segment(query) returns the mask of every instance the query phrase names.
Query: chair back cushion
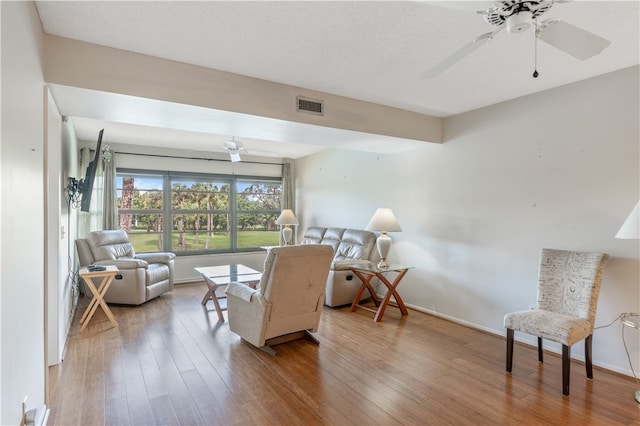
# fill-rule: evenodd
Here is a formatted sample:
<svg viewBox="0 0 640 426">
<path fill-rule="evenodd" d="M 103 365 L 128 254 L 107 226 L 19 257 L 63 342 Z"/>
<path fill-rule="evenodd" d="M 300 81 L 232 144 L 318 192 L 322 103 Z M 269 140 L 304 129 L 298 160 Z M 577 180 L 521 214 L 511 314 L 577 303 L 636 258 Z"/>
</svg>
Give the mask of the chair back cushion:
<svg viewBox="0 0 640 426">
<path fill-rule="evenodd" d="M 94 263 L 93 255 L 90 247 L 86 239 L 76 239 L 76 247 L 78 254 L 79 266 L 83 267 Z"/>
<path fill-rule="evenodd" d="M 541 309 L 588 320 L 593 324 L 595 317 L 604 268 L 608 259 L 608 255 L 603 253 L 576 252 L 551 249 L 542 249 L 540 255 L 538 290 L 538 308 Z"/>
<path fill-rule="evenodd" d="M 334 252 L 327 245 L 311 245 L 287 246 L 270 249 L 265 262 L 265 267 L 260 284 L 260 292 L 272 305 L 270 320 L 285 317 L 293 317 L 316 311 L 322 306 L 326 282 Z"/>
<path fill-rule="evenodd" d="M 91 249 L 95 261 L 111 259 L 134 258 L 135 254 L 134 248 L 130 243 L 127 234 L 121 230 L 107 230 L 103 231 L 98 231 L 90 232 L 87 236 L 87 241 Z"/>
</svg>

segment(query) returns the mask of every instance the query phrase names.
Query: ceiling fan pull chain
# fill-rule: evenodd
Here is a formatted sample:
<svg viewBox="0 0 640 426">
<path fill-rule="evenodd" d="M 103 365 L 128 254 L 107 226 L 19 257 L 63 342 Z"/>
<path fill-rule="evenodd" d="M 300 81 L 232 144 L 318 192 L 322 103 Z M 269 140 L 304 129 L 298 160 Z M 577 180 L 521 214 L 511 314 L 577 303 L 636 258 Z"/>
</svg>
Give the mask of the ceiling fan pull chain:
<svg viewBox="0 0 640 426">
<path fill-rule="evenodd" d="M 534 19 L 534 29 L 535 27 L 534 34 L 534 71 L 532 75 L 535 79 L 536 78 L 540 75 L 539 74 L 537 70 L 537 45 L 539 30 L 538 24 L 536 19 Z"/>
</svg>

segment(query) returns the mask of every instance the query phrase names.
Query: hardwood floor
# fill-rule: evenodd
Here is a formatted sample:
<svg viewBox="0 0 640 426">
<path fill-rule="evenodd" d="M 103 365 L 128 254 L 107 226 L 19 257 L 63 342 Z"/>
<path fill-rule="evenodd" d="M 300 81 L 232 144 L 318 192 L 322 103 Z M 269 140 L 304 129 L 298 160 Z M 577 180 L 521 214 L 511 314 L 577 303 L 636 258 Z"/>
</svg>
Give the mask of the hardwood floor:
<svg viewBox="0 0 640 426">
<path fill-rule="evenodd" d="M 609 425 L 640 425 L 640 406 L 633 398 L 633 392 L 640 387 L 633 379 L 596 368 L 593 381 L 587 381 L 583 364 L 572 362 L 571 397 L 561 396 L 561 358 L 547 353 L 544 364 L 538 364 L 536 348 L 515 344 L 513 375 L 505 373 L 505 339 L 411 310 L 404 319 L 395 308 L 388 309 L 381 324 L 373 322 L 371 313 L 363 310 L 353 313 L 347 308 L 325 308 L 318 333 L 319 347 L 305 339 L 277 346 L 276 358 L 254 348 L 229 331 L 228 323 L 219 323 L 211 302 L 205 309 L 199 302 L 206 291 L 205 283 L 178 285 L 174 291 L 139 307 L 111 306 L 120 327 L 114 329 L 100 309 L 82 334 L 77 323 L 88 300 L 83 298 L 73 323 L 63 363 L 50 368 L 50 425 L 63 425 L 330 424 L 334 425 L 391 424 L 474 425 L 482 424 Z"/>
</svg>

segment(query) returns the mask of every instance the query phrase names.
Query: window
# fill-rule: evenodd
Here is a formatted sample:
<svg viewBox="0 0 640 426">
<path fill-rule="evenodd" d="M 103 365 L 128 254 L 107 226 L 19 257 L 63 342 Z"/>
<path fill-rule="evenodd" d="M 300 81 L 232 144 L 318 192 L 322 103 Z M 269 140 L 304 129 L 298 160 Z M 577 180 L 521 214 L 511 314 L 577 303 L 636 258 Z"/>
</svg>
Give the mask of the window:
<svg viewBox="0 0 640 426">
<path fill-rule="evenodd" d="M 250 251 L 262 246 L 277 245 L 279 241 L 279 228 L 275 223 L 281 209 L 282 179 L 254 177 L 118 170 L 117 179 L 118 212 L 121 229 L 125 230 L 137 252 L 170 251 L 180 254 L 193 254 Z"/>
</svg>

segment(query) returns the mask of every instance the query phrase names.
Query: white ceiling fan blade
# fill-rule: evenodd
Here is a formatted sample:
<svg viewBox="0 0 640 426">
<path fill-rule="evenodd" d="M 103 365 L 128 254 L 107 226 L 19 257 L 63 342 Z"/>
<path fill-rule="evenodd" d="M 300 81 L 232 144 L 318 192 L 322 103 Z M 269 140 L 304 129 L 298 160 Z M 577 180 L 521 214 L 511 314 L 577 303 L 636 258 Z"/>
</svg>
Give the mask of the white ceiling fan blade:
<svg viewBox="0 0 640 426">
<path fill-rule="evenodd" d="M 560 20 L 551 20 L 542 21 L 540 25 L 539 39 L 551 45 L 576 58 L 584 61 L 599 53 L 609 45 L 610 41 L 592 33 Z"/>
<path fill-rule="evenodd" d="M 464 12 L 475 13 L 485 13 L 486 11 L 495 7 L 496 1 L 424 1 L 429 5 L 446 8 L 459 10 Z"/>
<path fill-rule="evenodd" d="M 453 53 L 424 73 L 422 77 L 428 79 L 435 78 L 446 70 L 454 65 L 462 59 L 470 54 L 483 45 L 488 41 L 492 39 L 495 34 L 504 28 L 502 26 L 499 30 L 483 34 L 457 51 Z"/>
</svg>

